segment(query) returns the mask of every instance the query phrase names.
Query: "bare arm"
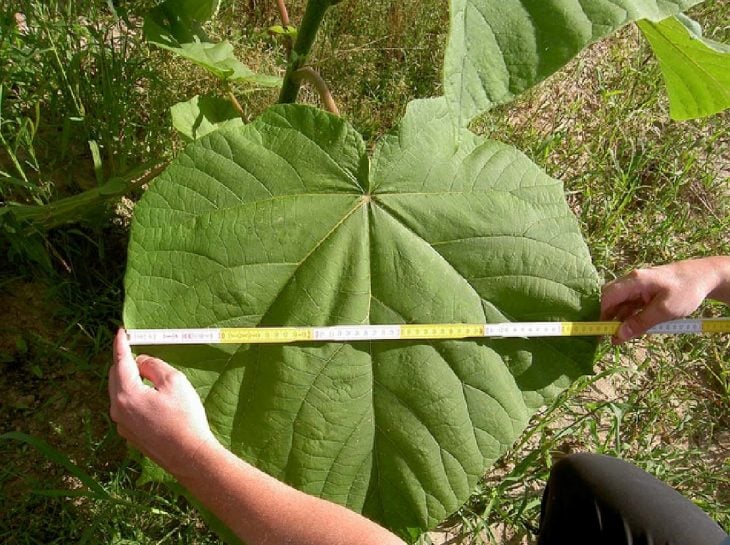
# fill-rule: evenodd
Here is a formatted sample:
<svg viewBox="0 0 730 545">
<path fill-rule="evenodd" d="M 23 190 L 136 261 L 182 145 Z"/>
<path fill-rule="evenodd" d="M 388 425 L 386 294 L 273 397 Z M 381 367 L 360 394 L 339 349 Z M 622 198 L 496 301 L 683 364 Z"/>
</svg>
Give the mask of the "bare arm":
<svg viewBox="0 0 730 545">
<path fill-rule="evenodd" d="M 232 454 L 216 440 L 209 428 L 204 409 L 196 392 L 184 375 L 161 360 L 147 356 L 133 357 L 124 333 L 120 329 L 114 342 L 114 364 L 110 370 L 109 385 L 112 419 L 117 422 L 119 433 L 174 476 L 200 501 L 228 526 L 238 537 L 250 544 L 353 545 L 405 545 L 396 536 L 368 519 L 336 504 L 302 493 L 262 472 Z M 143 385 L 142 378 L 150 380 L 155 388 Z"/>
<path fill-rule="evenodd" d="M 730 256 L 717 256 L 681 261 L 661 266 L 635 270 L 631 273 L 605 285 L 602 292 L 601 309 L 601 317 L 605 320 L 616 319 L 623 322 L 620 328 L 613 341 L 619 343 L 643 334 L 651 327 L 661 322 L 686 316 L 696 310 L 705 298 L 711 298 L 730 304 Z"/>
<path fill-rule="evenodd" d="M 719 257 L 707 258 L 710 266 L 715 268 L 718 280 L 715 287 L 708 295 L 709 298 L 722 302 L 726 304 L 730 305 L 730 256 L 717 256 Z"/>
</svg>

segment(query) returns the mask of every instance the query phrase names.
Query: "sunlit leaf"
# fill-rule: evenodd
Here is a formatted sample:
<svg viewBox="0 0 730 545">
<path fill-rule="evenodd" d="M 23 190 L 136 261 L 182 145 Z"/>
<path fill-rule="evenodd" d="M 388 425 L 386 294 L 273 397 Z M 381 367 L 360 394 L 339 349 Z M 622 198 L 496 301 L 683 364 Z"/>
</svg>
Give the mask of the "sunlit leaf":
<svg viewBox="0 0 730 545">
<path fill-rule="evenodd" d="M 452 0 L 450 15 L 450 34 L 446 52 L 444 72 L 444 91 L 457 126 L 465 126 L 474 116 L 499 104 L 506 103 L 559 69 L 588 45 L 612 33 L 627 23 L 641 19 L 657 21 L 687 9 L 702 0 Z"/>
<path fill-rule="evenodd" d="M 148 12 L 144 20 L 144 29 L 145 37 L 150 41 L 162 47 L 175 48 L 181 44 L 196 41 L 207 41 L 207 36 L 202 29 L 202 25 L 214 16 L 218 8 L 219 0 L 166 0 Z"/>
<path fill-rule="evenodd" d="M 143 30 L 147 40 L 162 48 L 170 50 L 200 66 L 222 80 L 231 81 L 244 81 L 266 87 L 278 87 L 282 81 L 279 77 L 255 73 L 235 57 L 232 45 L 227 40 L 217 43 L 211 43 L 201 25 L 214 15 L 219 1 L 185 0 L 167 0 L 146 14 Z"/>
<path fill-rule="evenodd" d="M 670 114 L 673 119 L 682 120 L 704 117 L 720 112 L 730 107 L 730 46 L 711 40 L 703 38 L 700 26 L 694 21 L 685 17 L 673 17 L 656 23 L 641 21 L 637 24 L 649 42 L 660 64 L 670 101 Z"/>
<path fill-rule="evenodd" d="M 380 141 L 370 162 L 363 140 L 346 121 L 307 106 L 274 106 L 250 125 L 216 131 L 190 145 L 150 187 L 136 208 L 129 249 L 124 324 L 141 328 L 565 320 L 596 318 L 598 280 L 576 222 L 564 199 L 562 183 L 549 177 L 514 148 L 463 133 L 458 146 L 444 100 L 412 102 L 399 132 Z M 409 342 L 391 341 L 342 344 L 169 346 L 144 348 L 183 369 L 202 397 L 214 432 L 236 454 L 300 489 L 360 511 L 404 536 L 434 526 L 464 503 L 487 468 L 515 441 L 534 411 L 591 368 L 595 344 L 593 340 L 560 338 Z"/>
</svg>

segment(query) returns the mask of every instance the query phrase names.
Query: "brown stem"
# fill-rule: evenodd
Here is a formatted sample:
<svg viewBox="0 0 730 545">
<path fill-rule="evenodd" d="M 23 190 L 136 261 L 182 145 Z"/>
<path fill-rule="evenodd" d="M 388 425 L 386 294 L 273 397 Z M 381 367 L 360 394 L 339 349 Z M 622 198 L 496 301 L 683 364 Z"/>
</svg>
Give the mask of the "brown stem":
<svg viewBox="0 0 730 545">
<path fill-rule="evenodd" d="M 129 184 L 129 188 L 132 189 L 136 188 L 148 183 L 155 178 L 161 174 L 167 167 L 170 162 L 166 161 L 144 170 L 144 172 L 141 176 L 137 177 Z"/>
<path fill-rule="evenodd" d="M 286 27 L 290 26 L 290 22 L 286 6 L 284 0 L 277 0 L 277 5 L 279 10 L 280 16 L 282 22 L 282 26 L 286 28 Z"/>
<path fill-rule="evenodd" d="M 277 0 L 277 5 L 279 12 L 283 28 L 286 29 L 290 26 L 290 21 L 286 5 L 285 4 L 285 0 Z M 287 60 L 290 55 L 292 47 L 292 41 L 291 37 L 287 35 L 288 36 L 284 36 L 283 42 L 287 56 Z"/>
<path fill-rule="evenodd" d="M 232 104 L 233 106 L 242 118 L 246 116 L 243 109 L 241 105 L 235 96 L 232 91 L 228 91 L 227 95 L 229 100 Z"/>
<path fill-rule="evenodd" d="M 326 83 L 319 73 L 310 67 L 302 67 L 295 71 L 293 75 L 294 80 L 298 82 L 305 80 L 313 84 L 326 108 L 330 112 L 339 116 L 340 114 L 339 110 Z"/>
</svg>

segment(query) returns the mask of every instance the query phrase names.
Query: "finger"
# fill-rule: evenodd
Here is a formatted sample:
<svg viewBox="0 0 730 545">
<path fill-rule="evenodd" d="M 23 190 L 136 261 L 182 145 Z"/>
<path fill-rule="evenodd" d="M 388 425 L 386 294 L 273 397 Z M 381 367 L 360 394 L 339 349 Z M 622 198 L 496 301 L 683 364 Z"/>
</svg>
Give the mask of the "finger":
<svg viewBox="0 0 730 545">
<path fill-rule="evenodd" d="M 623 322 L 629 317 L 637 313 L 643 306 L 640 302 L 637 301 L 624 304 L 618 307 L 608 315 L 607 315 L 601 319 L 619 322 L 619 327 L 621 326 L 621 322 Z M 622 343 L 617 337 L 615 332 L 611 337 L 611 341 L 614 345 Z"/>
<path fill-rule="evenodd" d="M 605 309 L 601 314 L 601 320 L 617 320 L 621 321 L 635 312 L 644 306 L 642 301 L 638 300 L 630 300 L 622 303 L 609 309 Z"/>
<path fill-rule="evenodd" d="M 616 314 L 616 309 L 623 304 L 630 301 L 642 300 L 645 287 L 635 276 L 627 276 L 603 286 L 601 296 L 601 320 L 612 319 Z"/>
<path fill-rule="evenodd" d="M 645 305 L 642 301 L 635 301 L 629 304 L 623 305 L 617 310 L 616 314 L 613 319 L 623 322 L 628 318 L 639 312 Z"/>
<path fill-rule="evenodd" d="M 665 298 L 660 296 L 652 300 L 650 304 L 640 311 L 632 316 L 628 317 L 621 325 L 615 337 L 617 342 L 623 342 L 643 334 L 650 328 L 670 318 L 666 309 Z"/>
<path fill-rule="evenodd" d="M 109 380 L 109 391 L 111 396 L 115 395 L 121 390 L 134 388 L 141 385 L 141 378 L 127 338 L 126 332 L 121 327 L 118 331 L 113 344 L 113 361 L 114 363 L 110 369 Z"/>
<path fill-rule="evenodd" d="M 150 381 L 156 389 L 161 389 L 165 384 L 170 382 L 180 372 L 161 359 L 145 355 L 142 355 L 137 358 L 136 362 L 139 370 L 139 374 L 144 378 Z"/>
</svg>

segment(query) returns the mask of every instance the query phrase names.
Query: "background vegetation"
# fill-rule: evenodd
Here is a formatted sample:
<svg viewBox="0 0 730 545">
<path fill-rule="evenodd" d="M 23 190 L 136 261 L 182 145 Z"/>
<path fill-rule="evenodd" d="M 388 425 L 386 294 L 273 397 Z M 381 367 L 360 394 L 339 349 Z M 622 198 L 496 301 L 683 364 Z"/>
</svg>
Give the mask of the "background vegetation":
<svg viewBox="0 0 730 545">
<path fill-rule="evenodd" d="M 157 485 L 134 486 L 140 470 L 138 460 L 118 437 L 107 415 L 106 383 L 112 335 L 119 324 L 128 220 L 142 186 L 109 205 L 84 204 L 35 216 L 34 223 L 23 222 L 18 205 L 45 205 L 127 175 L 140 165 L 153 165 L 172 157 L 183 145 L 171 128 L 168 106 L 215 89 L 218 83 L 187 62 L 143 42 L 140 16 L 153 2 L 26 0 L 3 4 L 0 13 L 0 202 L 0 433 L 0 543 L 218 543 L 191 507 Z M 473 129 L 516 145 L 566 185 L 570 205 L 580 219 L 596 265 L 607 280 L 639 266 L 716 253 L 730 254 L 730 125 L 727 113 L 697 122 L 671 123 L 659 69 L 638 31 L 630 25 L 613 38 L 593 46 L 522 99 L 476 120 Z M 484 480 L 475 497 L 437 533 L 422 538 L 424 543 L 521 543 L 536 529 L 541 490 L 552 462 L 563 453 L 577 451 L 601 452 L 629 459 L 683 491 L 725 527 L 730 528 L 730 338 L 718 337 L 647 338 L 616 350 L 605 343 L 594 376 L 584 377 L 533 421 L 525 435 Z M 441 59 L 447 31 L 447 5 L 441 0 L 375 0 L 366 3 L 346 0 L 329 12 L 315 52 L 315 63 L 329 84 L 343 114 L 371 143 L 394 125 L 410 99 L 439 94 Z M 225 0 L 210 32 L 235 44 L 238 57 L 255 69 L 275 73 L 283 66 L 284 50 L 266 31 L 278 18 L 274 2 Z M 706 2 L 690 14 L 704 24 L 706 36 L 730 43 L 729 5 L 719 0 Z M 250 120 L 276 99 L 276 91 L 239 86 L 234 90 Z M 730 315 L 724 306 L 708 304 L 702 311 L 708 315 Z M 305 1 L 295 0 L 288 7 L 295 25 Z M 316 95 L 306 88 L 302 98 L 316 105 Z M 15 13 L 26 15 L 19 25 Z"/>
</svg>

